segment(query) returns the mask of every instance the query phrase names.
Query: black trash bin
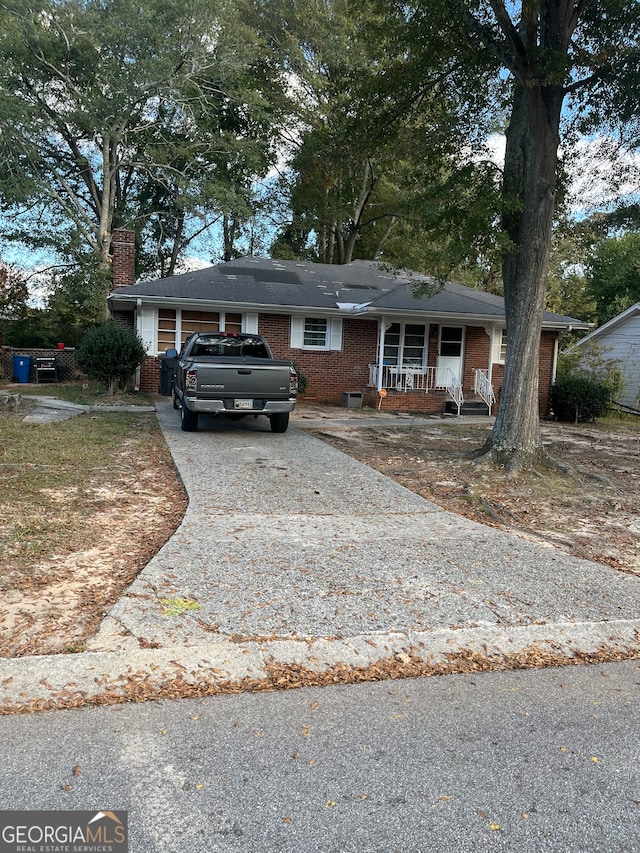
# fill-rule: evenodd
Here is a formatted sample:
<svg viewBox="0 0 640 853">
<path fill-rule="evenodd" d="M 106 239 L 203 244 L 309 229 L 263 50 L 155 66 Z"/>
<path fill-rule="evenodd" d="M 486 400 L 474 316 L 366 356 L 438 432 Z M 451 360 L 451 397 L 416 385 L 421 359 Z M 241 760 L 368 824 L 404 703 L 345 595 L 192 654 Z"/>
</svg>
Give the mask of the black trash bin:
<svg viewBox="0 0 640 853">
<path fill-rule="evenodd" d="M 173 389 L 173 380 L 175 368 L 178 362 L 177 351 L 172 349 L 168 349 L 165 354 L 159 357 L 160 365 L 160 387 L 159 392 L 161 396 L 171 396 Z"/>
</svg>

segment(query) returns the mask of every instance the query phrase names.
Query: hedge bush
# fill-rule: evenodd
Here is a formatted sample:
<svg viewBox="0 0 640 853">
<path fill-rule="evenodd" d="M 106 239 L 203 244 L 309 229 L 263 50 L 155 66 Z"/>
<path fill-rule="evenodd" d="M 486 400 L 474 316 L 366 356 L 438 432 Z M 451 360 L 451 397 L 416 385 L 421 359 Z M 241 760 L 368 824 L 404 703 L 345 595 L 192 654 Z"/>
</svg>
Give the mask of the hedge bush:
<svg viewBox="0 0 640 853">
<path fill-rule="evenodd" d="M 576 423 L 581 422 L 592 422 L 605 413 L 613 398 L 612 389 L 607 385 L 584 376 L 575 375 L 565 377 L 559 380 L 551 387 L 551 405 L 555 418 L 560 421 Z"/>
<path fill-rule="evenodd" d="M 139 336 L 130 330 L 119 327 L 111 320 L 89 330 L 83 337 L 76 355 L 78 366 L 90 377 L 106 384 L 111 395 L 117 385 L 124 388 L 134 372 L 145 358 L 145 348 Z"/>
</svg>

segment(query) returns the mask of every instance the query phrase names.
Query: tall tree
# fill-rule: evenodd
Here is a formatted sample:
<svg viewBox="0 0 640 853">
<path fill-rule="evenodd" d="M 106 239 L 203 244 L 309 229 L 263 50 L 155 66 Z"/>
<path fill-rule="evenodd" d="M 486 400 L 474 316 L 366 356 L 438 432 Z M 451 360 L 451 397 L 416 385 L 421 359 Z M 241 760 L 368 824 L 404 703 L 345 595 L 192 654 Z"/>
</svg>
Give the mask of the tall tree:
<svg viewBox="0 0 640 853">
<path fill-rule="evenodd" d="M 586 272 L 588 260 L 595 247 L 601 242 L 606 233 L 606 219 L 600 215 L 595 215 L 586 219 L 575 219 L 564 216 L 555 224 L 552 238 L 545 305 L 546 309 L 559 314 L 575 317 L 585 321 L 595 321 L 595 301 L 589 289 Z"/>
<path fill-rule="evenodd" d="M 0 261 L 0 320 L 18 320 L 26 316 L 28 309 L 28 287 L 24 278 L 15 268 Z"/>
<path fill-rule="evenodd" d="M 255 36 L 238 20 L 228 0 L 141 0 L 7 0 L 0 10 L 0 148 L 14 155 L 3 159 L 0 184 L 5 210 L 14 215 L 13 237 L 82 258 L 88 251 L 106 268 L 109 261 L 112 228 L 119 225 L 135 226 L 144 242 L 156 244 L 147 256 L 154 256 L 163 272 L 173 272 L 177 258 L 192 238 L 221 216 L 225 203 L 236 209 L 246 202 L 248 175 L 268 168 L 272 154 L 269 103 L 262 90 L 273 78 L 264 76 L 263 58 Z M 22 227 L 18 214 L 28 212 L 28 224 Z"/>
<path fill-rule="evenodd" d="M 594 300 L 596 307 L 595 318 L 600 325 L 640 300 L 640 233 L 633 232 L 621 236 L 605 239 L 594 247 L 588 259 L 586 275 L 588 291 Z"/>
<path fill-rule="evenodd" d="M 477 114 L 477 100 L 492 80 L 500 98 L 494 105 L 507 116 L 506 149 L 501 188 L 502 263 L 508 342 L 500 409 L 484 451 L 510 467 L 534 463 L 544 457 L 539 424 L 537 379 L 542 318 L 545 301 L 549 256 L 561 165 L 559 159 L 560 142 L 571 145 L 573 131 L 605 126 L 615 127 L 624 140 L 625 123 L 638 118 L 637 85 L 639 79 L 640 5 L 634 0 L 466 0 L 445 0 L 424 5 L 388 4 L 407 43 L 407 63 L 431 76 L 434 57 L 449 56 L 446 79 L 468 98 L 469 110 Z"/>
<path fill-rule="evenodd" d="M 281 182 L 288 195 L 291 219 L 283 225 L 271 250 L 280 254 L 311 257 L 325 263 L 347 263 L 355 258 L 378 259 L 431 272 L 448 264 L 450 254 L 459 256 L 458 235 L 451 227 L 450 209 L 458 203 L 475 212 L 486 227 L 493 209 L 487 198 L 495 186 L 494 176 L 484 165 L 467 157 L 464 181 L 453 167 L 461 148 L 461 104 L 455 91 L 441 85 L 439 69 L 416 91 L 410 87 L 403 99 L 404 80 L 397 85 L 394 76 L 404 49 L 387 25 L 387 10 L 377 10 L 372 2 L 357 7 L 345 0 L 269 0 L 257 4 L 257 20 L 279 59 L 290 74 L 292 98 L 297 98 L 299 122 L 289 138 L 293 154 Z M 476 228 L 476 234 L 487 234 L 489 228 Z M 448 139 L 444 129 L 453 131 Z"/>
</svg>

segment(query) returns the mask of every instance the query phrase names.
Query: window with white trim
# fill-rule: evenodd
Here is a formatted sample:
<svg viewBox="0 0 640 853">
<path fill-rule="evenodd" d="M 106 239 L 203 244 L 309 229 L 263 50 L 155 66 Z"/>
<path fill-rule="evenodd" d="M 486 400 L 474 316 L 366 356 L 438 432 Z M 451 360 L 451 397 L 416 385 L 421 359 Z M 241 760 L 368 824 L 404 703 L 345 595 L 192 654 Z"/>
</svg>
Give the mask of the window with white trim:
<svg viewBox="0 0 640 853">
<path fill-rule="evenodd" d="M 292 349 L 326 350 L 342 350 L 342 318 L 314 317 L 295 317 L 291 316 L 291 332 L 290 345 Z"/>
<path fill-rule="evenodd" d="M 426 364 L 426 328 L 425 324 L 392 323 L 386 331 L 384 339 L 384 364 L 399 369 L 410 367 L 421 370 Z"/>
<path fill-rule="evenodd" d="M 506 328 L 501 330 L 500 346 L 499 355 L 499 361 L 504 362 L 506 357 L 507 341 L 507 334 Z"/>
<path fill-rule="evenodd" d="M 328 349 L 328 323 L 326 318 L 304 318 L 303 341 L 303 348 L 324 349 Z"/>
<path fill-rule="evenodd" d="M 178 309 L 159 308 L 157 316 L 157 330 L 158 352 L 162 353 L 171 348 L 180 349 L 189 335 L 195 332 L 214 332 L 222 330 L 230 332 L 243 332 L 243 317 L 240 313 L 220 312 L 208 312 Z"/>
</svg>

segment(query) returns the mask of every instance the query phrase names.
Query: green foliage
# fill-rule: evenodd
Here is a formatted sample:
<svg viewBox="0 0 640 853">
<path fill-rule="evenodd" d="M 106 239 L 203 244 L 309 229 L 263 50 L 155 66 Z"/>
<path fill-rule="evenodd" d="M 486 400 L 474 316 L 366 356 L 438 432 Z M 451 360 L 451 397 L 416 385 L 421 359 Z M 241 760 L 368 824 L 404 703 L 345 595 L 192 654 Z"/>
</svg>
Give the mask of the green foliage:
<svg viewBox="0 0 640 853">
<path fill-rule="evenodd" d="M 107 267 L 112 228 L 123 225 L 135 227 L 143 245 L 142 261 L 163 274 L 171 274 L 190 241 L 210 228 L 224 211 L 239 219 L 251 213 L 252 179 L 267 172 L 274 157 L 273 130 L 283 99 L 278 101 L 279 70 L 269 63 L 257 34 L 248 28 L 238 10 L 240 0 L 36 0 L 28 4 L 8 0 L 0 9 L 0 196 L 10 216 L 11 236 L 28 246 L 53 248 L 63 259 L 74 262 L 90 251 Z"/>
<path fill-rule="evenodd" d="M 87 329 L 103 320 L 105 316 L 106 296 L 111 286 L 110 272 L 95 255 L 87 253 L 78 256 L 78 264 L 69 269 L 54 275 L 46 306 L 48 323 L 60 340 L 64 341 L 71 346 L 77 346 Z"/>
<path fill-rule="evenodd" d="M 587 274 L 587 285 L 590 293 L 596 304 L 596 317 L 598 324 L 602 324 L 640 300 L 640 232 L 631 232 L 618 237 L 606 239 L 595 247 L 589 258 Z"/>
<path fill-rule="evenodd" d="M 595 381 L 584 375 L 572 375 L 556 382 L 551 389 L 551 408 L 557 420 L 576 423 L 594 421 L 605 413 L 612 400 L 611 389 L 606 385 Z"/>
<path fill-rule="evenodd" d="M 141 364 L 145 356 L 144 346 L 140 338 L 130 330 L 120 328 L 111 320 L 88 331 L 84 336 L 77 353 L 77 364 L 89 377 L 104 382 L 108 387 L 110 395 L 114 393 L 116 384 L 124 387 L 137 367 Z"/>
<path fill-rule="evenodd" d="M 42 312 L 33 311 L 28 316 L 16 321 L 9 321 L 3 324 L 3 332 L 4 344 L 11 347 L 36 347 L 48 348 L 55 347 L 59 339 L 49 327 L 47 319 Z"/>
<path fill-rule="evenodd" d="M 588 343 L 579 348 L 574 347 L 559 355 L 556 375 L 558 381 L 576 377 L 583 377 L 609 388 L 614 399 L 620 396 L 624 389 L 624 375 L 619 360 L 607 358 L 607 349 L 592 343 Z"/>
<path fill-rule="evenodd" d="M 297 75 L 301 132 L 281 185 L 289 200 L 290 215 L 270 249 L 272 256 L 315 260 L 326 263 L 346 263 L 356 258 L 372 259 L 425 272 L 449 271 L 457 264 L 496 251 L 492 233 L 497 217 L 497 170 L 469 157 L 472 141 L 479 133 L 467 124 L 456 85 L 439 85 L 451 67 L 443 44 L 425 54 L 419 37 L 404 17 L 403 11 L 384 3 L 356 5 L 340 0 L 323 1 L 274 0 L 260 4 L 261 24 L 281 62 Z M 440 4 L 428 14 L 447 18 Z"/>
<path fill-rule="evenodd" d="M 558 420 L 571 422 L 592 421 L 604 414 L 611 403 L 623 393 L 624 379 L 617 360 L 606 358 L 606 353 L 599 347 L 585 345 L 585 348 L 574 348 L 560 355 L 558 360 L 557 377 L 551 392 L 551 405 L 555 416 Z"/>
<path fill-rule="evenodd" d="M 606 236 L 606 220 L 598 216 L 590 219 L 577 221 L 562 217 L 555 227 L 553 233 L 547 282 L 546 309 L 553 312 L 587 321 L 596 321 L 596 303 L 589 286 L 586 274 L 586 266 L 589 255 Z"/>
<path fill-rule="evenodd" d="M 308 376 L 302 372 L 294 361 L 294 368 L 297 374 L 298 380 L 298 392 L 302 395 L 305 393 L 308 386 Z"/>
<path fill-rule="evenodd" d="M 25 317 L 28 311 L 27 303 L 28 297 L 28 290 L 26 282 L 19 272 L 11 267 L 0 262 L 0 320 L 9 319 L 17 320 Z"/>
</svg>

